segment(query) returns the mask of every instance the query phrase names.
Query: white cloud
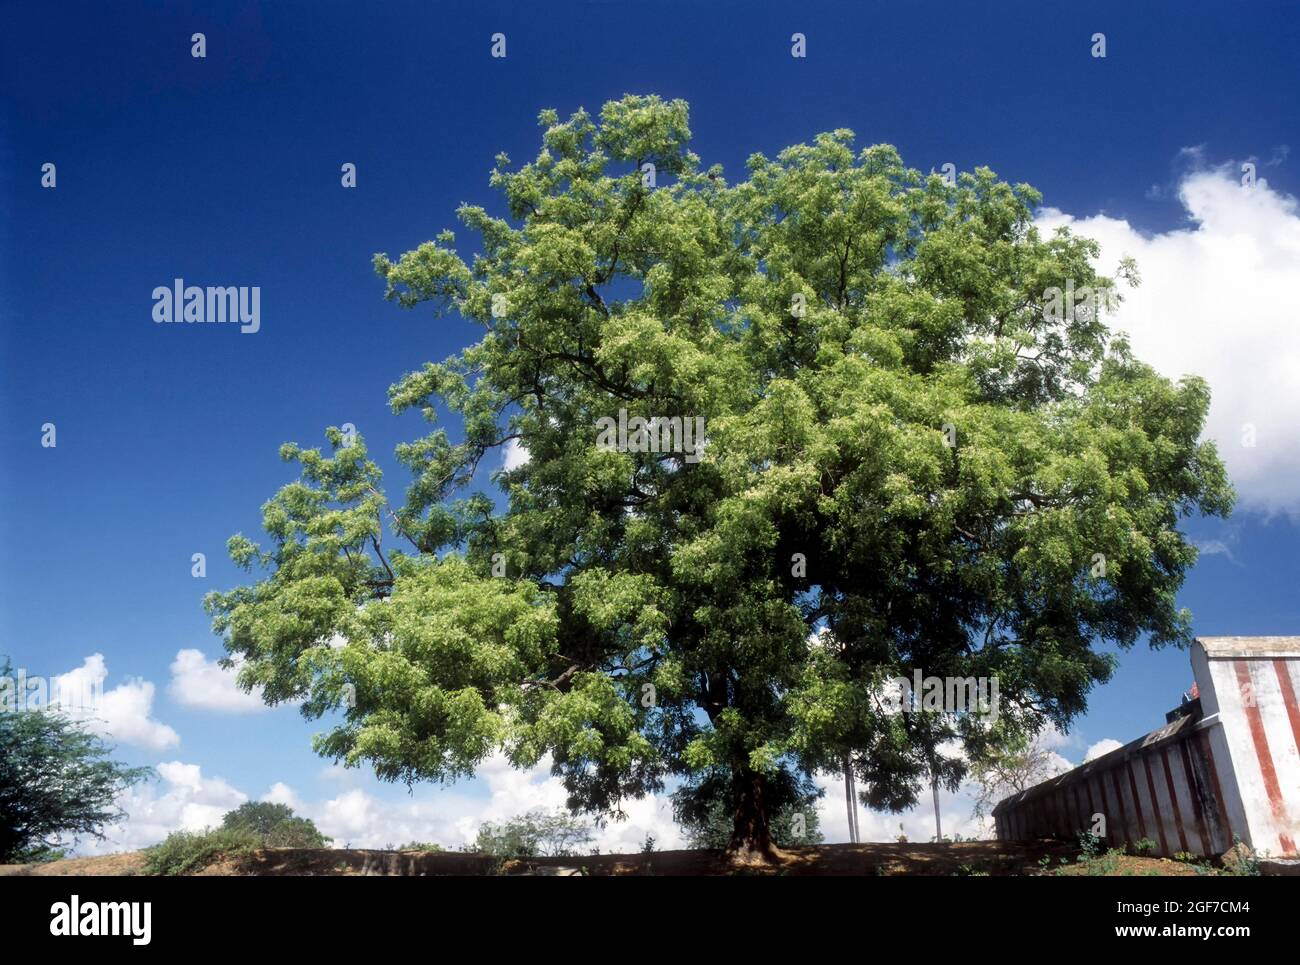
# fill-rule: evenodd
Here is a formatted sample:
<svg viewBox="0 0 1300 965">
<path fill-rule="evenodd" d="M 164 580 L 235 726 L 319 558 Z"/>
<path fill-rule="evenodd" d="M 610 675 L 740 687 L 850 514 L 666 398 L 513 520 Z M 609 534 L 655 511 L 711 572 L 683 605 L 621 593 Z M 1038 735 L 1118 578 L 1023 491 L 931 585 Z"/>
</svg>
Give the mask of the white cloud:
<svg viewBox="0 0 1300 965">
<path fill-rule="evenodd" d="M 334 838 L 336 845 L 355 847 L 383 847 L 375 842 L 374 835 L 384 836 L 389 833 L 376 818 L 381 805 L 377 799 L 360 789 L 354 789 L 343 793 L 315 810 L 313 816 L 322 832 Z"/>
<path fill-rule="evenodd" d="M 162 782 L 150 782 L 134 786 L 119 797 L 118 804 L 128 816 L 122 823 L 105 828 L 105 841 L 87 840 L 77 849 L 83 854 L 99 854 L 140 849 L 158 843 L 175 830 L 198 830 L 219 824 L 224 814 L 248 800 L 247 796 L 220 778 L 205 778 L 198 765 L 173 761 L 160 764 L 156 769 Z"/>
<path fill-rule="evenodd" d="M 170 695 L 181 704 L 188 707 L 234 713 L 250 713 L 268 709 L 258 692 L 246 693 L 236 686 L 237 669 L 225 670 L 214 660 L 208 660 L 199 649 L 181 649 L 170 666 L 171 678 L 168 690 Z"/>
<path fill-rule="evenodd" d="M 502 821 L 535 809 L 552 810 L 564 808 L 566 793 L 560 780 L 550 774 L 548 761 L 528 770 L 513 769 L 502 755 L 495 755 L 481 764 L 476 785 L 419 791 L 409 799 L 394 801 L 379 797 L 373 778 L 366 778 L 367 787 L 354 786 L 323 802 L 301 802 L 293 790 L 279 784 L 266 799 L 289 803 L 299 813 L 310 818 L 338 847 L 379 848 L 414 841 L 432 841 L 454 849 L 473 842 L 482 823 Z M 609 852 L 638 852 L 648 834 L 654 834 L 659 850 L 684 847 L 684 838 L 672 818 L 671 802 L 667 796 L 653 796 L 624 802 L 625 818 L 594 829 L 590 846 Z M 331 767 L 322 775 L 333 779 L 341 776 Z"/>
<path fill-rule="evenodd" d="M 1052 776 L 1056 776 L 1074 768 L 1076 765 L 1058 753 L 1053 752 L 1048 755 L 1049 767 Z"/>
<path fill-rule="evenodd" d="M 1228 540 L 1216 539 L 1192 541 L 1202 557 L 1217 555 L 1222 555 L 1230 562 L 1238 566 L 1242 565 L 1233 551 L 1232 545 L 1235 541 L 1236 531 L 1230 526 L 1223 528 L 1230 538 Z"/>
<path fill-rule="evenodd" d="M 1241 186 L 1236 168 L 1228 167 L 1187 173 L 1177 191 L 1190 222 L 1189 226 L 1144 236 L 1126 221 L 1101 214 L 1081 219 L 1049 208 L 1039 220 L 1043 229 L 1062 224 L 1101 243 L 1100 270 L 1111 274 L 1124 254 L 1135 257 L 1143 283 L 1136 289 L 1120 288 L 1126 300 L 1109 322 L 1113 329 L 1128 331 L 1136 355 L 1172 378 L 1194 373 L 1206 379 L 1213 393 L 1206 434 L 1217 442 L 1244 509 L 1300 514 L 1300 447 L 1293 444 L 1294 418 L 1300 407 L 1300 209 L 1296 199 L 1273 190 L 1262 178 L 1251 188 Z M 1242 445 L 1253 426 L 1255 446 Z"/>
<path fill-rule="evenodd" d="M 529 450 L 523 446 L 515 439 L 509 439 L 502 448 L 502 468 L 507 471 L 513 470 L 527 463 L 531 458 Z"/>
<path fill-rule="evenodd" d="M 294 790 L 282 782 L 276 782 L 262 799 L 267 802 L 286 805 L 296 812 L 301 811 L 303 804 Z"/>
<path fill-rule="evenodd" d="M 179 744 L 180 738 L 175 730 L 151 717 L 155 688 L 153 683 L 139 678 L 130 678 L 110 691 L 102 689 L 108 674 L 103 654 L 96 653 L 84 659 L 82 666 L 53 679 L 52 690 L 86 694 L 103 692 L 95 700 L 93 707 L 81 707 L 71 711 L 71 716 L 84 721 L 89 730 L 113 741 L 137 745 L 150 750 L 161 751 Z"/>
<path fill-rule="evenodd" d="M 1106 738 L 1094 743 L 1088 747 L 1084 757 L 1084 764 L 1124 746 L 1120 741 L 1110 738 Z"/>
</svg>

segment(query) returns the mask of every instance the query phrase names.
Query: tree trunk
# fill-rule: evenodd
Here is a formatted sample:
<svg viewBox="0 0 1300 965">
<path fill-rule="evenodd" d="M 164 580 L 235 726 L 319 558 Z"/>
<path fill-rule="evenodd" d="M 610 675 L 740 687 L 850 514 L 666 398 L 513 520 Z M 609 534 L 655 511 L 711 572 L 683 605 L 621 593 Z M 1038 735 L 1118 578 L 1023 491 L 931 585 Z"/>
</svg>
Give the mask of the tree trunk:
<svg viewBox="0 0 1300 965">
<path fill-rule="evenodd" d="M 847 753 L 844 757 L 844 769 L 848 830 L 850 843 L 859 843 L 859 838 L 857 822 L 857 807 L 854 775 L 850 757 Z"/>
<path fill-rule="evenodd" d="M 932 780 L 932 791 L 935 817 L 936 827 L 936 842 L 943 842 L 940 814 L 939 803 L 939 783 L 936 776 Z"/>
<path fill-rule="evenodd" d="M 770 819 L 766 797 L 766 782 L 762 775 L 747 770 L 736 774 L 735 782 L 737 795 L 735 811 L 733 817 L 733 832 L 726 851 L 729 860 L 738 864 L 766 864 L 781 860 L 784 855 L 771 841 Z"/>
</svg>

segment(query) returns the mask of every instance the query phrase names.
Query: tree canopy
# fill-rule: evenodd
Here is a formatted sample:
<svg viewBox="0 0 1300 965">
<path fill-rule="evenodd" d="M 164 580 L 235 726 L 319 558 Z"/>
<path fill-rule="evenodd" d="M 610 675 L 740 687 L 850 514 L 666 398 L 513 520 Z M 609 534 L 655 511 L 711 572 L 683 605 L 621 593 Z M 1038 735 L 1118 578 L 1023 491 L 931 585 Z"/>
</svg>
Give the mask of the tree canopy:
<svg viewBox="0 0 1300 965">
<path fill-rule="evenodd" d="M 103 837 L 103 826 L 125 817 L 117 803 L 119 793 L 151 775 L 151 769 L 129 767 L 111 759 L 107 744 L 56 707 L 30 711 L 0 710 L 0 864 L 53 860 L 62 856 L 64 847 L 80 836 Z M 8 676 L 9 665 L 0 665 L 0 675 Z"/>
<path fill-rule="evenodd" d="M 838 129 L 769 157 L 755 153 L 734 185 L 692 153 L 686 103 L 629 95 L 593 115 L 541 113 L 541 151 L 520 167 L 499 155 L 489 182 L 504 198 L 500 211 L 465 204 L 458 218 L 477 240 L 465 255 L 450 230 L 398 258 L 374 257 L 392 302 L 457 314 L 482 326 L 482 338 L 452 357 L 415 368 L 388 390 L 393 412 L 421 411 L 432 428 L 395 452 L 412 477 L 403 500 L 390 500 L 361 436 L 328 428 L 328 448 L 282 447 L 302 474 L 264 505 L 265 546 L 236 535 L 229 550 L 257 579 L 206 601 L 245 686 L 331 720 L 318 752 L 395 780 L 456 780 L 498 750 L 520 768 L 549 758 L 576 808 L 603 813 L 676 780 L 733 810 L 735 849 L 762 853 L 769 845 L 769 796 L 795 796 L 812 775 L 851 764 L 868 805 L 898 809 L 914 804 L 941 741 L 959 740 L 968 754 L 1049 721 L 1065 728 L 1114 666 L 1098 644 L 1187 644 L 1191 622 L 1174 597 L 1197 552 L 1178 528 L 1182 515 L 1228 513 L 1233 496 L 1212 443 L 1199 441 L 1210 392 L 1195 376 L 1172 382 L 1137 359 L 1102 317 L 1119 292 L 1096 268 L 1099 246 L 1064 229 L 1045 235 L 1033 224 L 1040 194 L 981 167 L 952 179 L 907 168 L 891 145 L 856 148 L 852 132 Z M 882 711 L 882 682 L 918 670 L 943 677 L 997 677 L 1002 705 L 996 718 Z M 482 476 L 508 445 L 528 458 L 491 474 L 503 495 L 494 499 Z M 705 445 L 691 453 L 678 430 L 703 419 Z M 1136 283 L 1134 266 L 1119 262 L 1115 274 Z M 610 445 L 611 419 L 629 430 Z"/>
<path fill-rule="evenodd" d="M 267 847 L 320 848 L 327 847 L 331 839 L 321 834 L 311 819 L 296 816 L 289 805 L 264 801 L 257 802 L 249 801 L 224 814 L 221 827 L 229 831 L 243 831 L 255 836 Z"/>
<path fill-rule="evenodd" d="M 471 850 L 504 858 L 521 858 L 541 856 L 572 856 L 591 841 L 594 832 L 587 823 L 562 809 L 551 811 L 539 808 L 501 822 L 484 822 L 480 827 Z"/>
</svg>

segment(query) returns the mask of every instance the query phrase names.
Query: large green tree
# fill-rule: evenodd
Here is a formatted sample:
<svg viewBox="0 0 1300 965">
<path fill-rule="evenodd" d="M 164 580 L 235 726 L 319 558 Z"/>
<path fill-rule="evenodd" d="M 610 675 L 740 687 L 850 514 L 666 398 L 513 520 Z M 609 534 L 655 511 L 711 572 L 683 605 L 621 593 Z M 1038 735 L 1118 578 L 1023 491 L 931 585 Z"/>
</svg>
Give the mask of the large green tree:
<svg viewBox="0 0 1300 965">
<path fill-rule="evenodd" d="M 1062 229 L 1045 237 L 1032 223 L 1040 195 L 980 167 L 953 180 L 907 168 L 890 145 L 857 150 L 845 129 L 749 162 L 747 177 L 732 185 L 690 152 L 687 104 L 629 95 L 592 115 L 542 113 L 542 150 L 522 167 L 500 155 L 490 181 L 505 199 L 498 213 L 467 204 L 458 215 L 478 241 L 466 259 L 449 230 L 397 259 L 374 258 L 392 301 L 452 311 L 483 326 L 483 338 L 453 357 L 415 369 L 389 389 L 393 411 L 419 410 L 434 427 L 396 452 L 413 477 L 404 501 L 391 505 L 361 437 L 328 429 L 329 449 L 282 448 L 302 473 L 263 507 L 267 546 L 234 536 L 233 559 L 263 572 L 252 584 L 207 600 L 245 685 L 331 720 L 318 752 L 396 780 L 455 780 L 498 749 L 520 768 L 549 757 L 576 808 L 605 813 L 674 779 L 730 807 L 736 856 L 769 854 L 771 797 L 850 762 L 868 805 L 901 809 L 915 803 L 939 741 L 963 741 L 968 755 L 1050 719 L 1064 728 L 1114 666 L 1097 644 L 1186 644 L 1191 629 L 1174 596 L 1196 553 L 1177 527 L 1184 513 L 1226 514 L 1233 498 L 1213 445 L 1199 441 L 1210 393 L 1196 377 L 1173 383 L 1136 359 L 1101 317 L 1117 294 L 1095 268 L 1099 247 Z M 889 713 L 879 700 L 884 679 L 916 669 L 937 676 L 998 676 L 1000 716 Z M 603 431 L 623 418 L 705 420 L 704 450 L 648 451 L 635 427 L 621 446 Z M 522 446 L 528 461 L 493 474 L 505 500 L 490 498 L 482 477 L 506 445 Z"/>
</svg>

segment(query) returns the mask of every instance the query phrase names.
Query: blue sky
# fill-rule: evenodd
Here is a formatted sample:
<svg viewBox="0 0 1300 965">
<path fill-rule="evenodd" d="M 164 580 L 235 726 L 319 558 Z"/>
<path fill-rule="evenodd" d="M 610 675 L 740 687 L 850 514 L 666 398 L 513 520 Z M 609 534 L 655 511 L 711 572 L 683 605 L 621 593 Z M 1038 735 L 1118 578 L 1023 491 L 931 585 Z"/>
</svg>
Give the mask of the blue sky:
<svg viewBox="0 0 1300 965">
<path fill-rule="evenodd" d="M 1300 463 L 1287 431 L 1299 379 L 1293 305 L 1268 293 L 1296 292 L 1296 173 L 1300 24 L 1293 3 L 1035 3 L 675 3 L 353 4 L 318 2 L 138 4 L 111 12 L 94 3 L 4 4 L 0 49 L 0 649 L 31 674 L 59 675 L 102 653 L 109 690 L 135 679 L 155 685 L 147 715 L 179 737 L 119 745 L 131 762 L 198 765 L 205 786 L 173 769 L 146 804 L 162 827 L 175 816 L 157 799 L 189 781 L 195 808 L 284 785 L 312 812 L 350 834 L 388 806 L 437 805 L 432 793 L 328 776 L 307 743 L 315 727 L 288 709 L 241 714 L 189 705 L 170 688 L 178 651 L 221 652 L 199 603 L 204 592 L 239 582 L 223 548 L 232 532 L 258 533 L 260 504 L 291 476 L 275 453 L 283 440 L 318 444 L 324 425 L 354 422 L 401 489 L 391 448 L 418 431 L 418 415 L 391 416 L 385 388 L 407 370 L 456 351 L 476 334 L 467 323 L 387 304 L 369 262 L 376 251 L 397 255 L 454 224 L 455 206 L 476 201 L 500 210 L 486 177 L 498 150 L 521 162 L 536 152 L 538 110 L 594 109 L 627 91 L 688 99 L 696 153 L 738 178 L 745 158 L 846 126 L 864 143 L 893 142 L 912 167 L 989 165 L 1006 179 L 1034 183 L 1057 218 L 1076 220 L 1150 263 L 1156 287 L 1127 319 L 1167 375 L 1199 370 L 1225 398 L 1211 429 L 1240 450 L 1235 426 L 1259 423 L 1258 447 L 1227 455 L 1243 476 L 1243 506 L 1229 523 L 1188 522 L 1208 551 L 1181 592 L 1201 634 L 1300 633 L 1295 515 L 1300 509 Z M 1158 724 L 1191 680 L 1187 653 L 1130 651 L 1061 750 L 1072 761 L 1102 738 L 1130 739 Z M 198 285 L 260 285 L 262 331 L 154 325 L 150 292 L 178 276 Z M 457 789 L 462 827 L 479 799 L 505 807 L 551 791 L 501 775 Z M 1215 289 L 1168 314 L 1180 276 Z M 1262 182 L 1248 202 L 1235 193 L 1240 163 L 1255 162 Z M 1252 259 L 1228 273 L 1217 253 L 1247 251 Z M 340 164 L 357 164 L 358 188 L 340 188 Z M 508 57 L 490 58 L 489 36 L 506 33 Z M 807 35 L 808 57 L 790 57 L 792 32 Z M 207 34 L 207 58 L 190 57 L 193 32 Z M 43 163 L 57 164 L 57 189 L 40 187 Z M 194 552 L 207 554 L 207 579 L 190 576 Z M 1091 36 L 1106 33 L 1107 58 L 1090 57 Z M 57 448 L 39 445 L 45 422 L 57 425 Z"/>
</svg>

